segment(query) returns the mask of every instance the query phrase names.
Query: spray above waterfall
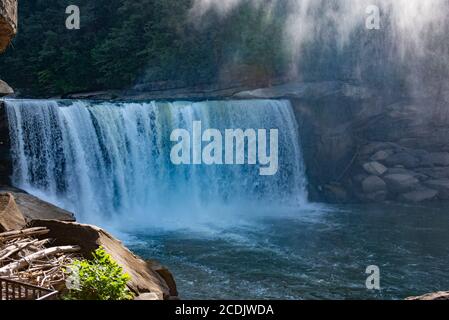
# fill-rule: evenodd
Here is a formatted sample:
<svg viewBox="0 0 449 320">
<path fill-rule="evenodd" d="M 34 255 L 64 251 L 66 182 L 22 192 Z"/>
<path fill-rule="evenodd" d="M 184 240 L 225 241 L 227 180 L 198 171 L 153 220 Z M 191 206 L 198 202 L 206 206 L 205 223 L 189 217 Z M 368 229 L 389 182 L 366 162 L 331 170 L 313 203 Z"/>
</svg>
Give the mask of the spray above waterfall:
<svg viewBox="0 0 449 320">
<path fill-rule="evenodd" d="M 102 103 L 51 101 L 7 101 L 14 169 L 13 183 L 17 186 L 75 212 L 82 221 L 101 223 L 119 218 L 121 224 L 130 224 L 136 226 L 151 225 L 154 221 L 161 225 L 161 217 L 177 222 L 184 227 L 197 220 L 205 218 L 216 221 L 229 218 L 228 214 L 245 215 L 245 208 L 252 207 L 263 209 L 275 206 L 300 206 L 306 203 L 306 182 L 297 126 L 290 102 L 265 100 L 190 103 L 186 102 L 162 103 Z M 194 134 L 194 123 L 200 120 L 205 128 L 215 128 L 221 131 L 231 128 L 245 128 L 278 129 L 279 149 L 279 172 L 275 175 L 261 177 L 258 170 L 264 169 L 263 164 L 249 165 L 217 166 L 204 165 L 180 166 L 174 165 L 170 158 L 172 143 L 169 136 L 174 129 L 183 128 L 190 134 Z"/>
<path fill-rule="evenodd" d="M 231 15 L 240 8 L 251 6 L 259 13 L 266 25 L 271 25 L 273 21 L 283 21 L 283 46 L 277 50 L 283 51 L 291 66 L 286 72 L 290 77 L 305 81 L 322 81 L 335 80 L 354 81 L 372 86 L 376 88 L 403 92 L 407 91 L 413 96 L 423 95 L 432 96 L 437 95 L 434 88 L 441 85 L 439 79 L 449 79 L 449 48 L 447 35 L 449 31 L 449 3 L 445 0 L 279 0 L 235 0 L 231 1 L 209 0 L 195 0 L 189 14 L 196 21 L 208 21 L 207 17 L 212 13 L 224 19 Z M 380 16 L 380 28 L 373 30 L 367 28 L 367 21 L 373 13 L 372 6 L 377 6 Z"/>
<path fill-rule="evenodd" d="M 364 22 L 367 16 L 367 8 L 371 6 L 378 6 L 382 13 L 382 27 L 387 28 L 393 33 L 397 41 L 402 42 L 403 49 L 424 49 L 426 39 L 433 36 L 429 33 L 445 32 L 442 27 L 445 23 L 449 9 L 447 1 L 443 0 L 359 0 L 230 0 L 226 1 L 216 0 L 195 0 L 190 12 L 193 17 L 200 18 L 213 10 L 222 15 L 227 15 L 243 3 L 250 3 L 257 9 L 262 8 L 266 13 L 266 19 L 274 18 L 273 11 L 276 6 L 286 6 L 288 13 L 285 23 L 286 45 L 291 46 L 293 51 L 297 52 L 303 46 L 313 41 L 337 39 L 341 45 L 347 44 L 352 34 L 364 26 Z"/>
</svg>

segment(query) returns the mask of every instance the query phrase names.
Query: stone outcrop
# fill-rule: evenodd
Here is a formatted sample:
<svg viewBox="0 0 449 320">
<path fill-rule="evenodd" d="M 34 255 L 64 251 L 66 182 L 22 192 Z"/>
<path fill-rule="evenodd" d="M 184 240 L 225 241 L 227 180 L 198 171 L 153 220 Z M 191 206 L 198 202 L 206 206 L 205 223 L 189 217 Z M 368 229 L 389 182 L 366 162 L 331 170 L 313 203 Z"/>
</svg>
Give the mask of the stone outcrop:
<svg viewBox="0 0 449 320">
<path fill-rule="evenodd" d="M 387 186 L 385 182 L 380 177 L 376 176 L 369 176 L 362 181 L 362 189 L 364 193 L 366 202 L 367 201 L 371 201 L 376 202 L 383 201 L 386 199 L 387 191 Z"/>
<path fill-rule="evenodd" d="M 22 229 L 26 224 L 25 219 L 18 207 L 15 201 L 13 196 L 9 193 L 0 193 L 0 232 L 4 232 L 9 231 Z"/>
<path fill-rule="evenodd" d="M 374 92 L 367 88 L 354 85 L 340 81 L 326 81 L 322 82 L 292 82 L 271 87 L 239 92 L 233 96 L 234 98 L 245 99 L 284 99 L 307 100 L 320 100 L 330 98 L 347 98 L 366 99 L 373 96 Z"/>
<path fill-rule="evenodd" d="M 374 162 L 369 162 L 363 165 L 364 170 L 368 173 L 377 176 L 381 176 L 384 174 L 388 171 L 388 169 L 380 163 L 376 161 L 372 161 Z"/>
<path fill-rule="evenodd" d="M 389 200 L 401 202 L 414 203 L 437 200 L 449 200 L 449 185 L 448 168 L 445 160 L 449 153 L 443 152 L 429 152 L 425 150 L 408 148 L 392 142 L 371 142 L 362 147 L 343 184 L 353 195 L 356 201 L 373 201 L 373 191 L 379 192 L 382 185 L 381 180 L 385 185 L 386 197 L 375 197 L 377 201 Z"/>
<path fill-rule="evenodd" d="M 4 51 L 7 47 L 14 36 L 17 32 L 17 0 L 1 0 L 0 3 L 0 53 Z"/>
<path fill-rule="evenodd" d="M 182 81 L 164 81 L 137 85 L 133 88 L 126 90 L 113 90 L 86 92 L 77 92 L 64 94 L 59 97 L 66 99 L 79 99 L 102 100 L 125 100 L 123 99 L 140 101 L 155 100 L 166 100 L 170 101 L 183 100 L 210 100 L 233 99 L 250 99 L 252 95 L 247 95 L 242 92 L 249 92 L 256 89 L 260 85 L 256 82 L 238 81 L 234 79 L 234 81 L 228 82 L 220 82 L 212 84 L 200 84 L 192 86 Z M 273 79 L 271 84 L 280 86 L 286 79 Z"/>
<path fill-rule="evenodd" d="M 439 194 L 438 191 L 426 188 L 425 189 L 424 187 L 417 190 L 410 192 L 402 194 L 399 198 L 400 201 L 410 203 L 417 203 L 434 200 L 437 196 Z"/>
<path fill-rule="evenodd" d="M 447 93 L 436 96 L 390 96 L 357 85 L 339 82 L 331 83 L 327 82 L 307 85 L 297 84 L 242 93 L 240 97 L 283 97 L 291 99 L 298 122 L 309 183 L 309 193 L 314 201 L 343 202 L 363 202 L 382 201 L 417 202 L 449 199 L 449 115 L 448 111 L 449 99 Z"/>
<path fill-rule="evenodd" d="M 368 194 L 378 192 L 385 192 L 387 188 L 386 184 L 382 179 L 377 176 L 370 176 L 363 180 L 362 185 L 363 191 Z"/>
<path fill-rule="evenodd" d="M 46 220 L 52 220 L 54 219 L 64 221 L 75 221 L 75 218 L 73 214 L 67 211 L 55 206 L 36 197 L 27 193 L 24 191 L 16 188 L 5 186 L 0 186 L 0 193 L 8 193 L 12 195 L 15 199 L 15 203 L 27 222 L 37 219 Z"/>
<path fill-rule="evenodd" d="M 17 32 L 17 0 L 0 0 L 0 53 L 2 53 L 8 46 L 11 40 Z M 0 97 L 12 94 L 14 92 L 10 86 L 6 83 L 0 79 Z"/>
<path fill-rule="evenodd" d="M 386 175 L 384 178 L 387 184 L 389 191 L 393 194 L 399 194 L 409 192 L 416 189 L 419 184 L 419 182 L 413 175 L 403 174 L 392 174 L 390 175 Z"/>
<path fill-rule="evenodd" d="M 70 244 L 81 246 L 81 254 L 87 259 L 91 258 L 91 254 L 101 245 L 123 269 L 131 278 L 128 288 L 143 300 L 157 299 L 159 300 L 176 298 L 177 294 L 176 284 L 170 272 L 159 264 L 152 261 L 146 262 L 137 257 L 130 251 L 119 241 L 105 231 L 97 227 L 70 222 L 64 222 L 53 220 L 34 220 L 29 225 L 33 227 L 47 227 L 51 232 L 44 237 L 55 239 L 53 245 L 62 246 Z"/>
<path fill-rule="evenodd" d="M 5 82 L 1 80 L 0 81 L 0 97 L 3 96 L 9 95 L 14 93 L 14 90 Z"/>
<path fill-rule="evenodd" d="M 421 296 L 407 298 L 406 300 L 413 301 L 448 301 L 449 299 L 449 292 L 435 292 L 437 293 L 432 293 Z"/>
<path fill-rule="evenodd" d="M 439 194 L 440 199 L 447 200 L 449 200 L 449 179 L 442 179 L 438 180 L 433 180 L 425 181 L 425 185 L 428 187 L 438 191 L 438 196 Z"/>
</svg>

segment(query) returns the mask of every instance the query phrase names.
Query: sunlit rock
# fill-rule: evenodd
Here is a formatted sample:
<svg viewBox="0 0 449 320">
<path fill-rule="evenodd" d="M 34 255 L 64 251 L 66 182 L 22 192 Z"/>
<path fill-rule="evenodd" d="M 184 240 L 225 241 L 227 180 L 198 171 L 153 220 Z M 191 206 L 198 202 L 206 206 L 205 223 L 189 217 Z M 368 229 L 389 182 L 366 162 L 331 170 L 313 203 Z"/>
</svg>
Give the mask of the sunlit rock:
<svg viewBox="0 0 449 320">
<path fill-rule="evenodd" d="M 2 52 L 6 49 L 10 42 L 17 32 L 17 0 L 1 0 L 0 3 L 0 52 Z"/>
</svg>

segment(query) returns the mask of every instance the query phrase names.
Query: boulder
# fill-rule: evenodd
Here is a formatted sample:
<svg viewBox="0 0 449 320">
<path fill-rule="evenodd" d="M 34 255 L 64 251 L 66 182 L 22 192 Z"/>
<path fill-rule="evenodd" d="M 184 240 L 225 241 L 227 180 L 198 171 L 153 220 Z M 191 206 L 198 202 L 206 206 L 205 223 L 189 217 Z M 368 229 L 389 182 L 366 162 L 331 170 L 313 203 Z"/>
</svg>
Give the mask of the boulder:
<svg viewBox="0 0 449 320">
<path fill-rule="evenodd" d="M 429 152 L 426 151 L 421 149 L 413 149 L 407 148 L 409 149 L 405 149 L 407 153 L 408 153 L 415 157 L 416 158 L 421 159 L 429 156 Z"/>
<path fill-rule="evenodd" d="M 441 167 L 445 167 L 449 166 L 449 153 L 445 152 L 440 152 L 438 153 L 431 153 L 422 158 L 423 166 L 429 166 L 431 165 Z"/>
<path fill-rule="evenodd" d="M 428 178 L 428 176 L 416 170 L 417 172 L 403 168 L 390 168 L 386 173 L 386 175 L 399 174 L 406 175 L 410 175 L 421 181 L 423 180 L 427 180 Z"/>
<path fill-rule="evenodd" d="M 392 155 L 385 160 L 385 162 L 388 166 L 393 167 L 398 165 L 402 165 L 406 168 L 415 168 L 419 167 L 420 163 L 420 160 L 409 153 L 405 152 L 401 152 L 396 154 Z"/>
<path fill-rule="evenodd" d="M 325 185 L 322 190 L 322 193 L 326 201 L 326 202 L 333 203 L 344 203 L 349 199 L 348 194 L 346 190 L 341 185 L 337 184 L 328 184 L 330 185 Z"/>
<path fill-rule="evenodd" d="M 7 47 L 17 31 L 17 8 L 18 0 L 2 0 L 0 3 L 0 53 L 4 51 Z"/>
<path fill-rule="evenodd" d="M 160 300 L 165 299 L 170 299 L 172 294 L 177 293 L 173 278 L 167 269 L 161 267 L 155 262 L 151 263 L 143 261 L 126 248 L 122 243 L 103 230 L 97 227 L 70 222 L 64 222 L 53 220 L 35 220 L 30 223 L 30 227 L 47 227 L 51 232 L 44 237 L 55 239 L 53 245 L 57 246 L 72 245 L 77 245 L 81 247 L 80 253 L 87 259 L 91 258 L 91 254 L 101 245 L 123 269 L 131 278 L 128 284 L 129 289 L 138 296 L 145 293 L 152 293 L 152 297 L 156 297 Z M 153 269 L 158 269 L 170 283 L 167 283 L 161 275 Z"/>
<path fill-rule="evenodd" d="M 146 261 L 148 266 L 160 276 L 165 281 L 169 288 L 170 297 L 177 297 L 178 295 L 177 286 L 174 278 L 171 272 L 164 266 L 153 260 L 150 260 Z"/>
<path fill-rule="evenodd" d="M 154 301 L 161 300 L 158 297 L 158 295 L 154 293 L 143 293 L 135 298 L 134 300 L 141 301 Z"/>
<path fill-rule="evenodd" d="M 415 171 L 418 173 L 427 176 L 433 179 L 449 179 L 449 167 L 436 167 L 432 168 L 420 168 Z"/>
<path fill-rule="evenodd" d="M 430 158 L 427 155 L 421 158 L 420 159 L 420 164 L 419 166 L 423 168 L 432 168 L 434 165 Z"/>
<path fill-rule="evenodd" d="M 441 199 L 445 200 L 449 200 L 449 179 L 442 179 L 440 180 L 430 180 L 425 182 L 425 185 L 430 188 L 433 189 L 437 190 L 439 192 L 438 197 Z"/>
<path fill-rule="evenodd" d="M 10 187 L 0 187 L 0 192 L 7 192 L 11 194 L 14 198 L 18 208 L 21 212 L 27 222 L 34 220 L 52 220 L 71 221 L 75 221 L 75 218 L 73 214 L 67 211 L 55 206 L 27 193 L 24 191 L 16 188 Z"/>
<path fill-rule="evenodd" d="M 396 194 L 405 193 L 415 190 L 419 185 L 419 180 L 413 176 L 408 174 L 390 174 L 383 177 L 388 187 L 389 191 Z"/>
<path fill-rule="evenodd" d="M 352 179 L 355 184 L 360 185 L 361 185 L 364 180 L 369 176 L 365 174 L 357 174 L 359 175 L 355 175 Z"/>
<path fill-rule="evenodd" d="M 23 228 L 26 224 L 25 218 L 20 211 L 15 201 L 13 196 L 9 193 L 2 193 L 0 196 L 0 232 L 24 229 Z"/>
<path fill-rule="evenodd" d="M 395 153 L 394 152 L 395 149 L 400 148 L 396 144 L 388 142 L 371 142 L 362 148 L 360 154 L 365 155 L 374 155 L 378 153 L 379 152 L 385 152 L 389 153 L 388 157 Z M 378 161 L 380 160 L 375 160 Z"/>
<path fill-rule="evenodd" d="M 374 162 L 365 163 L 363 166 L 364 170 L 368 173 L 375 176 L 381 176 L 385 173 L 386 173 L 388 169 L 384 166 L 378 162 L 372 161 Z"/>
<path fill-rule="evenodd" d="M 14 93 L 14 90 L 5 82 L 1 80 L 0 81 L 0 97 L 12 94 Z"/>
<path fill-rule="evenodd" d="M 386 174 L 388 175 L 397 174 L 403 174 L 415 176 L 415 172 L 412 171 L 404 168 L 389 168 Z"/>
<path fill-rule="evenodd" d="M 365 201 L 374 202 L 382 202 L 386 200 L 388 195 L 387 191 L 378 191 L 368 194 L 364 195 L 363 197 Z"/>
<path fill-rule="evenodd" d="M 362 181 L 362 188 L 365 194 L 372 194 L 378 192 L 385 192 L 387 188 L 386 184 L 382 179 L 377 176 L 369 176 L 369 177 Z"/>
<path fill-rule="evenodd" d="M 410 192 L 402 194 L 399 198 L 400 201 L 412 203 L 417 203 L 434 200 L 438 194 L 438 191 L 426 188 L 422 188 L 417 190 Z"/>
<path fill-rule="evenodd" d="M 389 157 L 394 154 L 394 151 L 390 150 L 383 150 L 376 152 L 371 158 L 371 160 L 376 161 L 384 161 Z"/>
</svg>

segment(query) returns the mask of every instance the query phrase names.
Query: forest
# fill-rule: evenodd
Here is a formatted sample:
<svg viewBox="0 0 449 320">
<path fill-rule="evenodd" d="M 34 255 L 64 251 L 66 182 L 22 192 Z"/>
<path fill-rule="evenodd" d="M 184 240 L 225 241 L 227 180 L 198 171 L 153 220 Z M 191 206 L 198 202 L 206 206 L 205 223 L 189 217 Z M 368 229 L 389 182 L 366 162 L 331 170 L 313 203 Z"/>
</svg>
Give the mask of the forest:
<svg viewBox="0 0 449 320">
<path fill-rule="evenodd" d="M 282 44 L 283 17 L 286 9 L 279 5 L 268 13 L 262 8 L 256 9 L 244 1 L 230 14 L 225 17 L 213 12 L 200 18 L 191 13 L 193 0 L 137 0 L 131 1 L 109 0 L 77 0 L 80 10 L 81 26 L 79 30 L 68 30 L 65 25 L 67 6 L 74 4 L 67 0 L 53 0 L 50 6 L 47 0 L 28 0 L 19 2 L 19 32 L 6 54 L 2 56 L 0 76 L 22 95 L 39 96 L 57 95 L 72 92 L 112 89 L 129 89 L 139 84 L 169 82 L 181 86 L 189 86 L 216 83 L 228 83 L 248 76 L 267 82 L 286 71 L 290 65 L 289 56 Z"/>
</svg>

